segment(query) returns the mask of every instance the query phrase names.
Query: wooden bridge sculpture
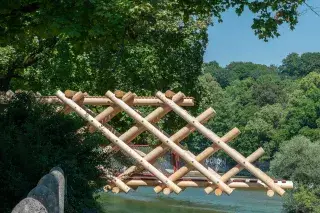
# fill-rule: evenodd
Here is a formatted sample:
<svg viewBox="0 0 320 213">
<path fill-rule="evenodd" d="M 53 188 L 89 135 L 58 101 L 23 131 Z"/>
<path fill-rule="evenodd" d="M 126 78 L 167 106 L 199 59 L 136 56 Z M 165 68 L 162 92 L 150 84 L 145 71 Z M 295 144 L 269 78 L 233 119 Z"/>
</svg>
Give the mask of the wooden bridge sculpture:
<svg viewBox="0 0 320 213">
<path fill-rule="evenodd" d="M 291 181 L 281 181 L 273 179 L 252 164 L 265 152 L 261 147 L 246 158 L 227 144 L 241 132 L 236 127 L 220 138 L 212 131 L 203 125 L 216 113 L 211 107 L 196 117 L 191 116 L 182 106 L 194 106 L 193 98 L 187 97 L 181 92 L 175 94 L 169 90 L 164 94 L 160 92 L 156 92 L 156 97 L 139 97 L 130 92 L 124 93 L 116 90 L 115 94 L 109 91 L 103 96 L 89 96 L 85 93 L 79 92 L 66 91 L 65 93 L 58 91 L 55 96 L 40 97 L 46 102 L 64 104 L 64 112 L 67 113 L 74 111 L 83 118 L 88 121 L 88 131 L 93 132 L 97 130 L 101 132 L 106 138 L 112 142 L 113 146 L 104 147 L 104 151 L 123 151 L 129 156 L 136 160 L 136 165 L 131 166 L 119 175 L 107 174 L 111 183 L 104 188 L 115 193 L 122 192 L 127 192 L 140 186 L 153 186 L 156 193 L 163 191 L 164 195 L 172 192 L 179 193 L 187 187 L 204 187 L 204 191 L 208 194 L 213 192 L 218 196 L 224 193 L 230 195 L 235 188 L 244 188 L 265 189 L 268 196 L 272 197 L 275 191 L 280 197 L 285 193 L 285 189 L 294 188 Z M 226 153 L 238 163 L 237 165 L 222 175 L 206 167 L 201 163 L 220 149 Z M 196 130 L 212 141 L 212 145 L 196 156 L 180 147 L 178 144 Z M 187 163 L 169 176 L 160 171 L 153 165 L 158 158 L 170 150 L 173 151 Z M 163 117 L 170 111 L 173 111 L 186 121 L 188 124 L 170 137 L 153 125 Z M 133 140 L 144 131 L 148 131 L 163 143 L 148 153 L 139 152 L 128 145 Z M 127 131 L 121 135 L 106 123 L 121 111 L 125 112 L 136 121 L 136 124 Z M 132 106 L 157 106 L 157 108 L 146 117 L 142 117 Z M 245 168 L 248 171 L 258 179 L 233 179 L 233 177 Z M 84 105 L 104 105 L 108 107 L 99 114 L 96 115 Z M 184 176 L 194 169 L 203 174 L 203 179 L 196 179 Z M 151 176 L 140 175 L 143 170 L 149 171 Z"/>
</svg>

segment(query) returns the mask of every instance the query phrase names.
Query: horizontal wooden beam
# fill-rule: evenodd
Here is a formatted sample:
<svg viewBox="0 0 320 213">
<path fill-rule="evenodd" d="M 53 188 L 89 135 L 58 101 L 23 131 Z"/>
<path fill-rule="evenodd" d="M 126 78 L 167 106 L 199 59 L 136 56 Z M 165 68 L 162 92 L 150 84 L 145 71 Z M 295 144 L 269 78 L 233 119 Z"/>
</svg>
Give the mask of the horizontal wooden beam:
<svg viewBox="0 0 320 213">
<path fill-rule="evenodd" d="M 232 191 L 230 187 L 228 187 L 225 183 L 220 181 L 219 178 L 220 178 L 218 174 L 213 171 L 210 171 L 203 166 L 202 164 L 197 161 L 186 152 L 182 149 L 173 141 L 165 135 L 162 132 L 141 116 L 129 106 L 121 100 L 115 97 L 115 95 L 110 91 L 106 92 L 106 96 L 123 109 L 123 111 L 127 113 L 128 115 L 134 119 L 140 124 L 145 127 L 148 131 L 158 138 L 161 142 L 169 147 L 174 151 L 189 164 L 191 164 L 200 172 L 210 180 L 212 181 L 219 186 L 222 190 L 228 194 L 231 194 Z M 173 101 L 172 102 L 175 104 Z"/>
<path fill-rule="evenodd" d="M 183 166 L 180 168 L 175 172 L 169 176 L 169 179 L 173 181 L 175 181 L 181 178 L 193 169 L 193 166 L 188 164 L 184 166 Z M 201 153 L 195 157 L 196 160 L 200 162 L 202 162 L 220 149 L 220 148 L 214 145 L 211 146 L 206 149 Z M 222 137 L 221 140 L 227 143 L 233 140 L 240 132 L 237 128 L 234 128 Z M 161 192 L 166 186 L 164 185 L 159 185 L 154 188 L 154 191 L 157 193 Z M 167 189 L 167 193 L 171 193 L 171 191 Z"/>
<path fill-rule="evenodd" d="M 237 151 L 221 140 L 222 139 L 209 129 L 204 126 L 199 122 L 192 116 L 182 108 L 177 105 L 169 99 L 167 99 L 163 93 L 157 92 L 156 96 L 171 107 L 177 114 L 190 124 L 194 126 L 199 132 L 214 143 L 228 154 L 232 158 L 238 163 L 240 164 L 247 170 L 256 177 L 262 181 L 269 186 L 269 188 L 276 192 L 281 196 L 283 196 L 285 192 L 282 188 L 275 184 L 274 185 L 273 179 L 266 174 L 262 171 L 254 166 L 253 164 L 246 160 L 246 158 Z M 221 185 L 223 185 L 220 181 L 219 183 Z M 223 190 L 223 189 L 219 186 Z"/>
<path fill-rule="evenodd" d="M 161 144 L 148 153 L 144 158 L 151 163 L 154 163 L 157 159 L 165 154 L 169 149 L 169 147 L 163 144 Z M 169 138 L 177 144 L 178 144 L 184 139 L 190 135 L 196 129 L 191 125 L 187 125 L 181 129 Z M 128 169 L 118 176 L 121 180 L 127 179 L 128 178 L 135 173 L 143 172 L 144 168 L 143 167 L 137 164 L 128 168 Z M 215 111 L 211 108 L 209 108 L 198 116 L 197 118 L 200 122 L 205 123 L 212 117 L 215 115 Z"/>
<path fill-rule="evenodd" d="M 143 132 L 147 129 L 145 127 L 138 124 L 136 124 L 120 136 L 119 138 L 123 141 L 128 144 Z M 144 118 L 150 122 L 155 123 L 159 122 L 161 118 L 165 116 L 167 113 L 171 111 L 171 108 L 166 106 L 162 106 L 164 107 L 159 107 L 154 110 L 147 116 Z M 115 152 L 119 151 L 119 147 L 110 145 L 103 148 L 104 152 L 109 153 L 110 151 L 114 151 Z M 175 102 L 181 102 L 183 98 L 183 94 L 181 93 L 177 93 L 173 98 L 174 103 Z"/>
<path fill-rule="evenodd" d="M 227 181 L 231 178 L 236 175 L 244 169 L 244 168 L 241 164 L 237 164 L 237 165 L 224 174 L 221 178 L 221 180 L 225 182 Z M 265 153 L 265 151 L 261 147 L 257 150 L 245 159 L 250 162 L 252 162 L 251 163 L 255 161 Z M 221 190 L 217 188 L 216 187 L 215 185 L 211 185 L 205 188 L 205 192 L 208 194 L 215 190 L 215 189 L 218 191 L 215 191 L 216 195 L 221 194 Z"/>
<path fill-rule="evenodd" d="M 169 187 L 174 191 L 178 193 L 182 190 L 178 186 L 171 181 L 163 174 L 147 161 L 136 152 L 124 142 L 121 140 L 109 130 L 105 127 L 93 117 L 89 114 L 83 109 L 70 99 L 66 98 L 65 95 L 61 91 L 57 91 L 56 95 L 66 104 L 70 107 L 79 115 L 86 120 L 98 130 L 108 139 L 113 143 L 118 146 L 127 154 L 144 166 L 146 170 L 150 172 Z M 118 179 L 115 183 L 121 190 L 125 191 L 129 191 L 130 189 L 129 187 L 125 185 L 122 181 Z M 120 182 L 122 184 L 120 184 L 116 182 Z"/>
<path fill-rule="evenodd" d="M 248 179 L 247 181 L 237 181 L 237 179 L 233 179 L 228 184 L 229 187 L 233 189 L 238 189 L 259 190 L 268 190 L 268 186 L 261 181 L 256 179 L 251 179 L 253 180 Z M 188 187 L 203 188 L 208 186 L 212 184 L 212 182 L 208 182 L 207 180 L 180 180 L 175 182 L 179 187 L 184 188 Z M 155 179 L 153 180 L 131 179 L 132 180 L 128 180 L 124 181 L 127 185 L 134 188 L 135 187 L 143 186 L 144 187 L 153 187 L 157 185 L 162 182 Z M 276 183 L 275 184 L 283 189 L 293 189 L 293 182 L 291 181 L 275 181 Z"/>
<path fill-rule="evenodd" d="M 159 99 L 155 97 L 135 97 L 133 102 L 132 105 L 135 106 L 164 106 L 163 102 Z M 85 96 L 83 103 L 85 105 L 112 105 L 114 104 L 109 98 L 102 96 Z M 40 96 L 42 97 L 38 97 L 39 101 L 44 103 L 57 104 L 63 104 L 58 97 L 54 96 Z M 185 97 L 183 101 L 178 104 L 181 106 L 194 106 L 194 99 L 189 97 Z"/>
<path fill-rule="evenodd" d="M 96 120 L 103 124 L 107 123 L 109 121 L 120 112 L 121 112 L 121 109 L 118 107 L 114 105 L 110 105 L 112 106 L 106 107 L 108 108 L 104 110 L 96 116 L 95 117 Z M 129 104 L 133 101 L 135 95 L 130 92 L 129 92 L 122 96 L 123 101 Z M 89 125 L 89 132 L 92 133 L 96 130 L 95 129 L 92 125 Z"/>
</svg>

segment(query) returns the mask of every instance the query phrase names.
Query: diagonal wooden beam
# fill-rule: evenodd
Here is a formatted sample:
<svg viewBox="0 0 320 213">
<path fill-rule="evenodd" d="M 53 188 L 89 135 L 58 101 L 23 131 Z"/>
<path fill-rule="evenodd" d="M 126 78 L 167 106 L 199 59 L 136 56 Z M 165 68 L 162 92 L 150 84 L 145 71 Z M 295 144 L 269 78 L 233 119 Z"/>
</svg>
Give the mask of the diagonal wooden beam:
<svg viewBox="0 0 320 213">
<path fill-rule="evenodd" d="M 119 138 L 124 141 L 128 144 L 129 143 L 133 140 L 139 135 L 147 129 L 144 126 L 137 124 L 121 135 Z M 169 112 L 172 111 L 170 107 L 163 105 L 165 106 L 159 107 L 152 112 L 147 116 L 144 118 L 148 121 L 154 123 L 158 122 L 163 117 Z M 185 96 L 181 93 L 176 93 L 172 99 L 174 102 L 179 103 L 183 100 L 183 96 Z M 119 150 L 118 147 L 109 145 L 111 146 L 104 147 L 104 151 L 107 153 L 111 151 L 115 151 L 115 152 Z"/>
<path fill-rule="evenodd" d="M 96 116 L 95 115 L 95 119 L 103 124 L 108 122 L 109 121 L 120 112 L 123 111 L 119 107 L 115 105 L 111 105 L 106 109 L 104 110 Z M 127 104 L 132 104 L 135 96 L 133 93 L 129 92 L 122 97 L 124 102 L 129 103 Z M 93 133 L 96 129 L 91 125 L 90 124 L 88 129 L 90 133 Z"/>
<path fill-rule="evenodd" d="M 282 197 L 285 192 L 282 188 L 275 184 L 272 178 L 271 178 L 263 172 L 248 161 L 247 162 L 246 158 L 237 151 L 229 146 L 220 139 L 217 135 L 197 121 L 194 117 L 190 115 L 182 108 L 177 105 L 169 99 L 166 98 L 164 94 L 159 91 L 160 92 L 157 92 L 156 96 L 165 103 L 169 105 L 176 113 L 190 124 L 191 124 L 202 134 L 213 142 L 215 143 L 231 157 L 237 162 L 243 166 L 255 176 L 262 181 L 273 190 L 279 194 Z"/>
<path fill-rule="evenodd" d="M 166 152 L 170 150 L 168 146 L 161 144 L 148 153 L 144 158 L 148 161 L 153 164 L 159 157 L 163 156 Z M 169 138 L 173 141 L 177 144 L 178 144 L 184 139 L 190 135 L 195 129 L 193 126 L 188 124 L 173 135 Z M 130 167 L 117 177 L 123 180 L 128 178 L 135 173 L 139 173 L 143 171 L 144 169 L 143 167 L 137 164 L 137 165 L 132 166 Z M 200 122 L 205 123 L 211 118 L 215 115 L 215 111 L 211 108 L 209 108 L 198 116 L 197 119 Z"/>
<path fill-rule="evenodd" d="M 240 164 L 237 164 L 236 166 L 231 169 L 221 177 L 221 180 L 225 182 L 226 182 L 231 178 L 237 174 L 245 168 Z M 265 153 L 265 151 L 260 146 L 260 148 L 246 158 L 247 161 L 251 162 L 251 163 L 255 161 Z M 208 194 L 215 190 L 216 190 L 215 193 L 217 196 L 221 195 L 221 190 L 217 188 L 217 187 L 213 185 L 209 185 L 209 186 L 205 188 L 205 192 Z"/>
<path fill-rule="evenodd" d="M 77 104 L 81 106 L 82 104 L 83 106 L 84 98 L 85 98 L 84 93 L 83 94 L 80 90 L 79 92 L 77 92 L 72 96 L 72 100 L 77 103 Z M 68 106 L 66 105 L 64 108 L 63 112 L 66 114 L 70 113 L 73 110 Z"/>
<path fill-rule="evenodd" d="M 103 172 L 107 179 L 114 183 L 115 184 L 123 191 L 127 193 L 132 189 L 127 185 L 120 179 L 112 175 L 110 171 L 102 166 L 100 165 L 96 167 L 98 168 L 98 169 Z"/>
<path fill-rule="evenodd" d="M 149 171 L 164 183 L 165 183 L 177 193 L 181 192 L 181 188 L 171 181 L 151 164 L 147 161 L 131 148 L 124 142 L 121 140 L 115 135 L 89 114 L 74 102 L 71 100 L 65 97 L 64 93 L 60 92 L 62 91 L 57 91 L 56 96 L 62 101 L 69 106 L 77 113 L 83 118 L 88 121 L 92 125 L 96 128 L 113 143 L 120 147 L 121 149 L 145 167 L 145 169 Z M 124 187 L 126 189 L 123 191 L 129 191 L 130 189 L 127 185 L 123 186 L 122 184 L 123 182 L 121 180 L 121 184 L 117 184 L 117 182 L 115 182 L 116 185 L 120 187 Z"/>
<path fill-rule="evenodd" d="M 220 149 L 220 148 L 213 144 L 212 146 L 207 148 L 202 152 L 198 155 L 197 155 L 195 159 L 199 162 L 203 163 L 202 162 Z M 179 169 L 174 173 L 169 176 L 169 179 L 173 181 L 175 181 L 181 178 L 193 169 L 193 166 L 191 165 L 185 165 Z M 221 140 L 222 140 L 226 143 L 227 143 L 234 139 L 240 132 L 237 128 L 234 128 L 222 137 Z M 159 185 L 154 188 L 154 190 L 157 194 L 158 193 L 162 191 L 164 188 L 164 194 L 168 195 L 169 194 L 172 192 L 170 189 L 165 189 L 166 186 L 164 185 Z"/>
<path fill-rule="evenodd" d="M 109 90 L 106 94 L 107 97 L 111 99 L 114 103 L 121 107 L 125 112 L 143 126 L 150 132 L 156 136 L 160 141 L 168 146 L 173 150 L 182 158 L 188 163 L 191 164 L 201 173 L 216 184 L 228 194 L 232 193 L 232 189 L 223 182 L 219 180 L 219 176 L 218 174 L 214 174 L 203 166 L 202 164 L 197 161 L 186 152 L 182 149 L 170 139 L 166 136 L 149 122 L 141 116 L 136 112 L 129 106 L 121 100 L 115 97 L 115 95 L 110 91 Z"/>
</svg>

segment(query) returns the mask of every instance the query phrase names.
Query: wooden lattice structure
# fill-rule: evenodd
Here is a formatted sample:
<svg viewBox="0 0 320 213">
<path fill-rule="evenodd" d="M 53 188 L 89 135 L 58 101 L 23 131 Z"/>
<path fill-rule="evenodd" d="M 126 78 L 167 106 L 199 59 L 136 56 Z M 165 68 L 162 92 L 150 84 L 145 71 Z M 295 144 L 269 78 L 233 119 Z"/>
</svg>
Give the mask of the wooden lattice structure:
<svg viewBox="0 0 320 213">
<path fill-rule="evenodd" d="M 127 192 L 140 186 L 153 186 L 156 193 L 163 191 L 165 195 L 172 192 L 179 193 L 187 187 L 204 187 L 204 191 L 208 194 L 213 192 L 217 195 L 221 195 L 222 193 L 231 194 L 235 188 L 242 188 L 265 189 L 270 197 L 274 195 L 274 192 L 281 196 L 285 193 L 285 189 L 293 188 L 292 181 L 281 181 L 273 179 L 252 164 L 265 152 L 261 147 L 246 158 L 227 144 L 241 132 L 236 127 L 220 138 L 212 131 L 203 125 L 205 123 L 217 113 L 211 107 L 196 117 L 191 116 L 182 106 L 188 107 L 194 105 L 193 98 L 187 97 L 181 92 L 175 93 L 168 91 L 164 94 L 160 92 L 156 92 L 156 97 L 139 97 L 130 92 L 126 93 L 117 90 L 114 95 L 110 90 L 103 96 L 90 96 L 86 93 L 69 91 L 64 92 L 58 91 L 55 96 L 40 96 L 41 101 L 49 103 L 57 103 L 64 104 L 64 112 L 67 113 L 74 111 L 83 118 L 88 121 L 88 131 L 93 132 L 97 130 L 101 132 L 104 136 L 112 142 L 113 146 L 103 147 L 106 152 L 121 150 L 131 157 L 136 160 L 136 164 L 131 166 L 122 173 L 118 175 L 107 173 L 111 183 L 104 188 L 116 193 L 121 192 Z M 221 149 L 238 163 L 235 167 L 222 175 L 202 165 L 203 161 Z M 188 164 L 180 168 L 169 176 L 167 176 L 160 171 L 153 165 L 157 158 L 165 154 L 169 149 L 173 151 Z M 153 125 L 156 123 L 170 111 L 173 111 L 186 121 L 188 124 L 170 137 Z M 212 141 L 212 145 L 196 156 L 189 151 L 182 148 L 179 143 L 188 136 L 196 130 Z M 149 131 L 163 143 L 148 153 L 143 153 L 127 145 L 144 131 Z M 123 134 L 117 133 L 114 128 L 106 123 L 121 111 L 125 112 L 136 121 L 136 124 Z M 144 118 L 132 106 L 157 106 L 157 108 Z M 258 179 L 239 179 L 232 178 L 243 169 L 247 170 Z M 100 114 L 96 115 L 85 106 L 87 105 L 97 105 L 108 106 Z M 194 179 L 184 176 L 192 170 L 196 170 L 203 175 L 204 179 Z M 151 175 L 148 177 L 140 175 L 143 170 L 149 171 Z"/>
</svg>

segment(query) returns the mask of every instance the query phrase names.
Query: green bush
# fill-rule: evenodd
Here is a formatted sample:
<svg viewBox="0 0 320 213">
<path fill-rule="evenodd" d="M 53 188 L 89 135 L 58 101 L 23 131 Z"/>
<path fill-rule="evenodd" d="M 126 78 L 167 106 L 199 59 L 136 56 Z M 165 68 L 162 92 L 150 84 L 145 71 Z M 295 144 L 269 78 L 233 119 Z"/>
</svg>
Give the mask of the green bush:
<svg viewBox="0 0 320 213">
<path fill-rule="evenodd" d="M 283 142 L 278 153 L 276 155 L 270 166 L 271 172 L 276 176 L 294 181 L 294 190 L 290 191 L 285 197 L 284 210 L 289 213 L 320 213 L 320 154 L 320 141 L 312 142 L 307 138 L 303 136 L 297 136 L 288 141 Z"/>
<path fill-rule="evenodd" d="M 84 123 L 81 119 L 71 115 L 65 115 L 61 113 L 56 113 L 56 109 L 52 106 L 38 103 L 30 94 L 18 94 L 6 107 L 0 114 L 0 183 L 0 198 L 1 202 L 0 207 L 0 212 L 8 212 L 35 187 L 40 178 L 47 173 L 53 166 L 60 166 L 65 172 L 67 184 L 67 199 L 66 212 L 78 212 L 83 208 L 93 204 L 92 192 L 101 187 L 103 181 L 100 177 L 100 173 L 95 167 L 104 163 L 105 156 L 98 149 L 98 144 L 102 139 L 99 134 L 89 134 L 85 133 L 81 135 L 75 133 Z"/>
</svg>

